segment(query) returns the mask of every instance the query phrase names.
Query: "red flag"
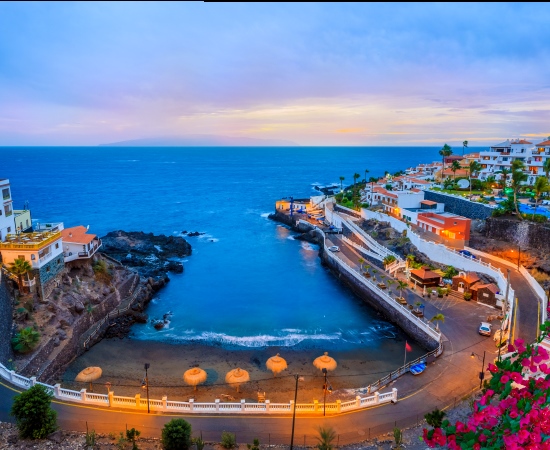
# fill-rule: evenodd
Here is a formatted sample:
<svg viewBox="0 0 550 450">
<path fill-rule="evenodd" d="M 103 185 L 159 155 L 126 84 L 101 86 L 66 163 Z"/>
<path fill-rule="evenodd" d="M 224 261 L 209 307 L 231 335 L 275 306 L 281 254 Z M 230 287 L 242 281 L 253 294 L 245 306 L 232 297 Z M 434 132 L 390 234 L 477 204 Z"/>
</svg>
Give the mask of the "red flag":
<svg viewBox="0 0 550 450">
<path fill-rule="evenodd" d="M 406 342 L 406 347 L 405 345 L 406 351 L 410 351 L 408 352 L 412 351 L 412 347 L 409 345 L 407 341 Z"/>
</svg>

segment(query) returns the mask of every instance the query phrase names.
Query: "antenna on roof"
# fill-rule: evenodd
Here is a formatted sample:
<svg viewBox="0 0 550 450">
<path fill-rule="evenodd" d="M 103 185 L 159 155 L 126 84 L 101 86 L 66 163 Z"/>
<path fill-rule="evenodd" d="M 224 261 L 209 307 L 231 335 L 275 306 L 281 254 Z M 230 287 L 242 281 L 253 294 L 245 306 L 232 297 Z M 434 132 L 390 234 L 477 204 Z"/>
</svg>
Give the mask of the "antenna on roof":
<svg viewBox="0 0 550 450">
<path fill-rule="evenodd" d="M 87 232 L 89 229 L 89 225 L 87 225 L 86 230 Z"/>
</svg>

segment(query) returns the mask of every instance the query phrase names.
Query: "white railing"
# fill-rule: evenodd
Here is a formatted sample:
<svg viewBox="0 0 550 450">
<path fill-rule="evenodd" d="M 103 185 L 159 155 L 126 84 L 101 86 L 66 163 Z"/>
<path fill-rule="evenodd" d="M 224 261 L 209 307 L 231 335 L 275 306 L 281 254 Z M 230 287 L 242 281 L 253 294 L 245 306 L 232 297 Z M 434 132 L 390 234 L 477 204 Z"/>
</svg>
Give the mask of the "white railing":
<svg viewBox="0 0 550 450">
<path fill-rule="evenodd" d="M 341 240 L 346 243 L 348 245 L 369 256 L 373 258 L 378 260 L 383 261 L 383 257 L 376 253 L 374 253 L 357 244 L 346 237 L 344 235 Z"/>
<path fill-rule="evenodd" d="M 407 267 L 407 265 L 405 261 L 401 260 L 396 260 L 396 261 L 386 267 L 386 271 L 390 274 L 394 273 L 400 269 L 403 269 Z"/>
<path fill-rule="evenodd" d="M 33 279 L 27 280 L 23 280 L 23 285 L 27 287 L 31 287 L 35 285 L 36 281 L 34 277 Z"/>
<path fill-rule="evenodd" d="M 213 402 L 206 402 L 196 403 L 192 399 L 187 402 L 175 401 L 169 401 L 165 395 L 162 399 L 143 399 L 139 393 L 134 397 L 115 396 L 112 391 L 107 394 L 101 394 L 89 392 L 85 389 L 78 391 L 62 388 L 60 384 L 50 385 L 38 382 L 35 377 L 27 378 L 20 375 L 0 364 L 0 377 L 20 388 L 27 389 L 37 384 L 43 385 L 57 399 L 79 403 L 138 410 L 145 410 L 149 407 L 150 411 L 167 412 L 180 412 L 202 414 L 206 413 L 259 414 L 290 414 L 293 410 L 294 402 L 284 403 L 272 403 L 268 400 L 263 403 L 248 403 L 243 399 L 239 402 L 221 403 L 218 398 Z M 354 400 L 343 402 L 339 400 L 326 404 L 326 411 L 335 414 L 345 411 L 361 409 L 397 401 L 397 389 L 393 388 L 390 392 L 365 397 L 357 396 Z M 295 404 L 297 413 L 323 413 L 323 405 L 315 399 L 314 403 L 300 404 Z"/>
<path fill-rule="evenodd" d="M 376 293 L 392 308 L 396 310 L 428 334 L 432 338 L 439 343 L 442 335 L 438 330 L 431 328 L 430 322 L 425 322 L 420 318 L 415 315 L 406 307 L 400 304 L 372 282 L 359 274 L 359 272 L 337 257 L 331 252 L 328 249 L 325 244 L 325 251 L 328 256 L 332 258 L 343 268 L 362 284 L 363 284 L 370 290 Z"/>
</svg>

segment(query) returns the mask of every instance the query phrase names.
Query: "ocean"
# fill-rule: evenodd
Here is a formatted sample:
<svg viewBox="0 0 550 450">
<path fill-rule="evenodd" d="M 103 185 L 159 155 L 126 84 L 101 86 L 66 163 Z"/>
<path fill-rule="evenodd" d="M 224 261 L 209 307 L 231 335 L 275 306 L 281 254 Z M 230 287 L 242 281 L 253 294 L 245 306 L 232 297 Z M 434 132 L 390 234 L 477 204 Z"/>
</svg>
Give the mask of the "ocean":
<svg viewBox="0 0 550 450">
<path fill-rule="evenodd" d="M 345 176 L 344 185 L 353 183 L 353 173 L 369 177 L 440 159 L 436 147 L 268 147 L 134 148 L 81 147 L 5 148 L 1 149 L 0 178 L 10 178 L 15 210 L 28 201 L 34 220 L 64 222 L 65 226 L 90 225 L 90 232 L 102 236 L 113 230 L 142 231 L 175 236 L 187 230 L 206 233 L 198 237 L 187 237 L 194 254 L 184 259 L 184 274 L 170 274 L 171 281 L 152 301 L 147 311 L 151 318 L 161 318 L 165 313 L 172 312 L 169 325 L 159 332 L 149 324 L 133 326 L 131 339 L 176 342 L 198 342 L 237 348 L 278 347 L 336 348 L 379 347 L 382 341 L 395 338 L 402 342 L 401 332 L 345 289 L 320 263 L 315 245 L 295 240 L 295 232 L 268 219 L 278 198 L 290 196 L 301 198 L 315 195 L 314 184 L 339 183 L 339 176 Z"/>
</svg>

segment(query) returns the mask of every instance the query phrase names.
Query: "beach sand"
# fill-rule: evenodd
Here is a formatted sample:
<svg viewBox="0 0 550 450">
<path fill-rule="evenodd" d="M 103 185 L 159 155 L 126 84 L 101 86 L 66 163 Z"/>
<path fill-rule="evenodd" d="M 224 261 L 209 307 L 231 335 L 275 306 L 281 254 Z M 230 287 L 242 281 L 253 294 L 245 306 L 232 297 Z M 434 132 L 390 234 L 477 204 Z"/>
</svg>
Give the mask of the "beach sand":
<svg viewBox="0 0 550 450">
<path fill-rule="evenodd" d="M 73 381 L 77 373 L 88 366 L 100 366 L 103 371 L 102 377 L 94 382 L 94 392 L 107 393 L 106 383 L 110 382 L 112 391 L 117 395 L 132 397 L 139 393 L 145 398 L 145 390 L 140 387 L 145 374 L 144 363 L 149 363 L 149 395 L 151 399 L 160 399 L 165 395 L 170 400 L 186 401 L 192 398 L 197 402 L 212 402 L 216 399 L 229 402 L 231 396 L 237 401 L 258 402 L 257 392 L 263 392 L 272 403 L 287 403 L 294 397 L 295 383 L 294 373 L 305 378 L 298 383 L 298 403 L 309 403 L 315 399 L 322 403 L 324 378 L 321 371 L 313 366 L 313 360 L 324 353 L 317 348 L 304 348 L 282 347 L 231 349 L 199 343 L 173 344 L 151 341 L 127 339 L 104 339 L 70 365 L 60 380 L 63 387 L 78 390 L 90 387 L 85 383 L 77 383 Z M 396 340 L 380 339 L 374 347 L 328 352 L 339 363 L 336 369 L 328 373 L 328 380 L 333 390 L 327 397 L 327 402 L 353 399 L 357 395 L 365 396 L 367 391 L 357 391 L 403 365 L 405 342 L 399 338 Z M 182 377 L 185 371 L 197 365 L 207 372 L 208 380 L 195 391 L 185 384 Z M 250 381 L 241 385 L 238 394 L 235 387 L 225 383 L 225 374 L 238 366 L 250 373 Z M 266 360 L 277 353 L 287 360 L 288 368 L 275 377 L 266 367 Z M 407 360 L 412 360 L 427 352 L 413 344 L 413 351 L 407 353 Z"/>
</svg>

